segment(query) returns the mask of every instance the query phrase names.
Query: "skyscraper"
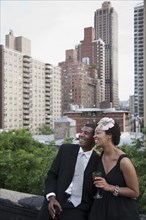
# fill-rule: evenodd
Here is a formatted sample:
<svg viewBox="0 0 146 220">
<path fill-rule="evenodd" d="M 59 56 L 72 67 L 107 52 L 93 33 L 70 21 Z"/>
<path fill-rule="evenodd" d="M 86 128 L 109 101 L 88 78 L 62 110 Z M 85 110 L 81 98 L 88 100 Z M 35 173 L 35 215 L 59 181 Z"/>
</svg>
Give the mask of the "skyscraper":
<svg viewBox="0 0 146 220">
<path fill-rule="evenodd" d="M 76 46 L 76 48 L 78 56 L 78 60 L 83 62 L 91 66 L 92 69 L 94 66 L 97 71 L 98 77 L 100 81 L 100 103 L 104 101 L 105 101 L 105 45 L 103 41 L 101 39 L 95 40 L 95 29 L 91 27 L 86 27 L 88 28 L 84 28 L 84 38 L 81 42 L 80 40 L 80 44 Z"/>
<path fill-rule="evenodd" d="M 134 97 L 135 95 L 134 102 L 134 108 L 135 116 L 140 116 L 138 117 L 143 118 L 144 116 L 144 8 L 143 4 L 139 4 L 141 5 L 137 5 L 134 9 Z"/>
<path fill-rule="evenodd" d="M 84 108 L 91 107 L 91 108 L 95 107 L 99 107 L 100 99 L 100 85 L 99 80 L 97 76 L 96 70 L 90 70 L 90 66 L 82 62 L 77 60 L 77 57 L 76 50 L 72 49 L 68 50 L 66 50 L 66 58 L 65 62 L 58 63 L 62 70 L 62 113 L 70 110 L 71 106 L 76 106 Z M 91 76 L 93 73 L 94 77 Z"/>
<path fill-rule="evenodd" d="M 37 132 L 39 127 L 44 124 L 48 125 L 50 128 L 54 128 L 54 121 L 60 118 L 61 114 L 61 72 L 59 67 L 55 67 L 48 63 L 46 63 L 31 57 L 31 41 L 23 37 L 15 37 L 11 31 L 6 37 L 6 47 L 0 44 L 0 128 L 4 130 L 9 130 L 21 128 L 29 128 L 33 133 Z"/>
<path fill-rule="evenodd" d="M 144 127 L 146 127 L 146 1 L 144 1 Z"/>
<path fill-rule="evenodd" d="M 118 87 L 118 16 L 115 10 L 111 5 L 112 4 L 108 1 L 107 1 L 102 4 L 102 8 L 95 11 L 94 18 L 95 38 L 97 41 L 99 38 L 103 40 L 105 44 L 105 100 L 107 103 L 111 103 L 113 107 L 117 109 L 119 108 Z"/>
</svg>

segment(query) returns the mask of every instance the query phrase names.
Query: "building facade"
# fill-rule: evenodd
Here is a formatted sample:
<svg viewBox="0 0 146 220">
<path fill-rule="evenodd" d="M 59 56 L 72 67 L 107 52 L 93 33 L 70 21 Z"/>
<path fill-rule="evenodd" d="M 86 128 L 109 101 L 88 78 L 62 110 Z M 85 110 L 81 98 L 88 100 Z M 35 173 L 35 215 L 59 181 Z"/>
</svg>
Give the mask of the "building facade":
<svg viewBox="0 0 146 220">
<path fill-rule="evenodd" d="M 50 64 L 32 58 L 30 52 L 30 41 L 22 37 L 17 37 L 16 40 L 11 31 L 8 36 L 6 34 L 6 42 L 7 48 L 0 44 L 0 100 L 1 104 L 0 115 L 0 128 L 5 130 L 9 130 L 21 128 L 28 128 L 34 133 L 36 133 L 39 127 L 43 124 L 47 124 L 50 128 L 54 128 L 54 121 L 61 117 L 61 73 L 59 67 L 54 67 Z"/>
<path fill-rule="evenodd" d="M 104 43 L 101 39 L 95 40 L 95 29 L 91 27 L 87 27 L 89 28 L 84 28 L 84 38 L 81 42 L 80 40 L 80 44 L 76 46 L 78 60 L 83 62 L 89 65 L 97 70 L 98 77 L 100 81 L 100 98 L 101 96 L 100 102 L 106 101 L 105 100 L 105 45 Z"/>
<path fill-rule="evenodd" d="M 146 1 L 144 1 L 144 126 L 146 129 Z"/>
<path fill-rule="evenodd" d="M 9 35 L 8 33 L 5 37 L 5 45 L 7 48 L 21 52 L 23 54 L 29 55 L 30 57 L 31 53 L 31 41 L 28 39 L 22 36 L 15 37 L 13 34 L 13 32 L 14 31 L 10 30 Z"/>
<path fill-rule="evenodd" d="M 117 109 L 119 108 L 118 83 L 118 17 L 116 12 L 109 1 L 105 1 L 107 2 L 103 2 L 102 7 L 101 9 L 97 9 L 94 14 L 94 18 L 95 38 L 96 40 L 101 39 L 104 41 L 105 45 L 105 98 L 106 102 L 111 103 L 113 107 Z"/>
<path fill-rule="evenodd" d="M 134 8 L 134 97 L 134 110 L 135 116 L 139 116 L 141 118 L 145 117 L 144 116 L 144 7 L 142 3 Z"/>
<path fill-rule="evenodd" d="M 65 112 L 64 115 L 69 117 L 76 121 L 77 134 L 78 133 L 79 133 L 83 125 L 84 125 L 87 123 L 92 123 L 97 124 L 98 121 L 103 117 L 110 117 L 117 121 L 119 123 L 121 132 L 130 132 L 131 130 L 131 126 L 130 122 L 131 114 L 127 111 L 117 111 L 114 109 L 107 109 L 89 108 L 85 108 L 83 109 L 77 109 L 73 111 Z"/>
<path fill-rule="evenodd" d="M 134 95 L 130 96 L 129 97 L 129 111 L 132 112 L 130 113 L 134 115 Z"/>
<path fill-rule="evenodd" d="M 59 65 L 61 68 L 62 74 L 61 72 L 62 80 L 62 113 L 65 111 L 69 111 L 71 107 L 71 105 L 74 105 L 85 108 L 88 107 L 98 107 L 100 102 L 100 83 L 97 75 L 97 71 L 92 69 L 90 69 L 90 66 L 82 62 L 77 60 L 77 55 L 76 50 L 72 49 L 70 50 L 66 50 L 66 58 L 65 62 L 59 63 Z"/>
<path fill-rule="evenodd" d="M 52 88 L 50 92 L 51 93 L 52 101 L 52 105 L 50 109 L 52 109 L 52 117 L 53 115 L 52 119 L 53 119 L 52 124 L 53 126 L 51 127 L 55 128 L 54 125 L 55 121 L 56 121 L 60 118 L 62 114 L 61 115 L 62 109 L 62 99 L 61 95 L 62 97 L 61 90 L 61 70 L 59 66 L 54 66 L 53 65 L 51 74 L 52 76 Z"/>
</svg>

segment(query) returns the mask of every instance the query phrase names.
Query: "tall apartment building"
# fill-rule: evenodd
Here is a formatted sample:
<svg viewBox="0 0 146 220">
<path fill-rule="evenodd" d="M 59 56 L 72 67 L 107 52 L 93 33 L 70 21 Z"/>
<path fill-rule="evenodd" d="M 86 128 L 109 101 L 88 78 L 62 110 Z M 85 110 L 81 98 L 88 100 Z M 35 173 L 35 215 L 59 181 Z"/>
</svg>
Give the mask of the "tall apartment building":
<svg viewBox="0 0 146 220">
<path fill-rule="evenodd" d="M 37 129 L 43 124 L 47 124 L 49 127 L 54 128 L 54 120 L 60 118 L 61 114 L 61 105 L 59 99 L 61 100 L 61 81 L 60 68 L 54 67 L 50 64 L 31 58 L 31 45 L 29 40 L 23 37 L 14 37 L 12 32 L 10 32 L 9 35 L 6 35 L 6 47 L 0 44 L 0 107 L 0 128 L 5 130 L 9 130 L 21 128 L 30 128 L 33 133 L 37 132 Z"/>
<path fill-rule="evenodd" d="M 144 1 L 144 127 L 146 127 L 146 1 Z"/>
<path fill-rule="evenodd" d="M 96 70 L 90 69 L 90 66 L 82 62 L 78 61 L 77 60 L 77 55 L 76 50 L 72 49 L 70 50 L 66 50 L 66 58 L 65 62 L 58 63 L 62 70 L 62 112 L 69 111 L 71 106 L 76 106 L 85 108 L 88 107 L 99 107 L 100 99 L 100 85 Z"/>
<path fill-rule="evenodd" d="M 143 118 L 144 116 L 144 7 L 142 3 L 134 8 L 134 97 L 135 95 L 134 102 L 134 109 L 135 115 L 141 117 L 139 118 Z"/>
<path fill-rule="evenodd" d="M 59 118 L 60 120 L 62 109 L 62 101 L 61 94 L 62 96 L 61 91 L 61 70 L 59 66 L 54 66 L 53 65 L 51 74 L 52 78 L 52 88 L 50 92 L 51 93 L 52 101 L 51 110 L 52 108 L 52 114 L 53 118 L 52 116 L 53 121 L 52 122 L 53 126 L 52 126 L 54 129 L 54 122 L 58 120 Z"/>
<path fill-rule="evenodd" d="M 14 50 L 21 52 L 22 54 L 26 54 L 30 56 L 31 54 L 31 41 L 28 39 L 22 36 L 15 37 L 13 34 L 13 32 L 14 31 L 10 30 L 9 34 L 5 36 L 5 41 L 6 47 L 11 49 Z"/>
<path fill-rule="evenodd" d="M 81 42 L 80 40 L 80 44 L 76 46 L 78 60 L 83 62 L 91 66 L 92 67 L 96 68 L 100 82 L 100 90 L 101 88 L 100 95 L 101 99 L 100 102 L 106 101 L 105 100 L 105 45 L 103 41 L 101 39 L 95 40 L 95 29 L 91 27 L 87 27 L 89 28 L 84 28 L 84 38 Z"/>
<path fill-rule="evenodd" d="M 94 18 L 95 38 L 96 40 L 101 39 L 104 41 L 105 45 L 105 99 L 107 103 L 111 103 L 114 108 L 118 109 L 119 107 L 118 86 L 118 16 L 115 10 L 111 5 L 110 1 L 106 1 L 102 3 L 102 8 L 96 10 L 94 14 Z"/>
<path fill-rule="evenodd" d="M 129 97 L 129 110 L 132 115 L 134 115 L 134 95 L 130 96 Z"/>
</svg>

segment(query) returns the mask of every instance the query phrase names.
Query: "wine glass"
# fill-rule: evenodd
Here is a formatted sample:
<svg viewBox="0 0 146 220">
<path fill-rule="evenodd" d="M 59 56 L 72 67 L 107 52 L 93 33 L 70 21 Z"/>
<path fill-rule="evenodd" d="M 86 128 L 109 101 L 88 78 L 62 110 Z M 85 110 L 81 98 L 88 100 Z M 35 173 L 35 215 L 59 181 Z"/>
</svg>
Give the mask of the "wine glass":
<svg viewBox="0 0 146 220">
<path fill-rule="evenodd" d="M 95 181 L 95 178 L 98 177 L 102 177 L 102 172 L 100 171 L 94 171 L 92 174 L 93 181 Z M 94 198 L 96 199 L 100 199 L 104 196 L 101 195 L 101 188 L 100 190 L 98 187 L 97 192 Z"/>
<path fill-rule="evenodd" d="M 58 206 L 59 205 L 54 204 L 53 207 L 54 205 L 55 213 L 55 218 L 53 219 L 57 220 L 58 219 L 61 212 Z"/>
</svg>

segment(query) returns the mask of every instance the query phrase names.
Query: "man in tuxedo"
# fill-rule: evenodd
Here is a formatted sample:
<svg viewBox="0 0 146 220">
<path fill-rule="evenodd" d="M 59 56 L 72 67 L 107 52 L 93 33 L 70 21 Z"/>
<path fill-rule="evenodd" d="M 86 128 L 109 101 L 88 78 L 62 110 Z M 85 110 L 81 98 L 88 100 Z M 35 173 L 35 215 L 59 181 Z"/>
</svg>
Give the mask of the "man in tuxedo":
<svg viewBox="0 0 146 220">
<path fill-rule="evenodd" d="M 65 220 L 87 220 L 91 205 L 93 201 L 93 197 L 96 193 L 96 189 L 93 183 L 92 174 L 97 168 L 97 164 L 99 160 L 99 156 L 93 148 L 95 143 L 93 138 L 94 134 L 95 126 L 92 124 L 86 124 L 81 130 L 79 137 L 79 144 L 63 144 L 60 148 L 56 157 L 54 160 L 45 180 L 45 188 L 44 192 L 45 198 L 43 205 L 38 216 L 38 220 L 50 220 L 54 219 Z M 75 182 L 79 177 L 80 179 L 78 183 Z M 57 217 L 57 213 L 59 210 L 59 217 Z M 55 205 L 59 209 L 57 210 L 55 209 Z M 77 163 L 79 163 L 82 161 L 82 165 Z M 73 201 L 77 199 L 79 201 Z M 83 178 L 80 177 L 83 176 Z"/>
</svg>

